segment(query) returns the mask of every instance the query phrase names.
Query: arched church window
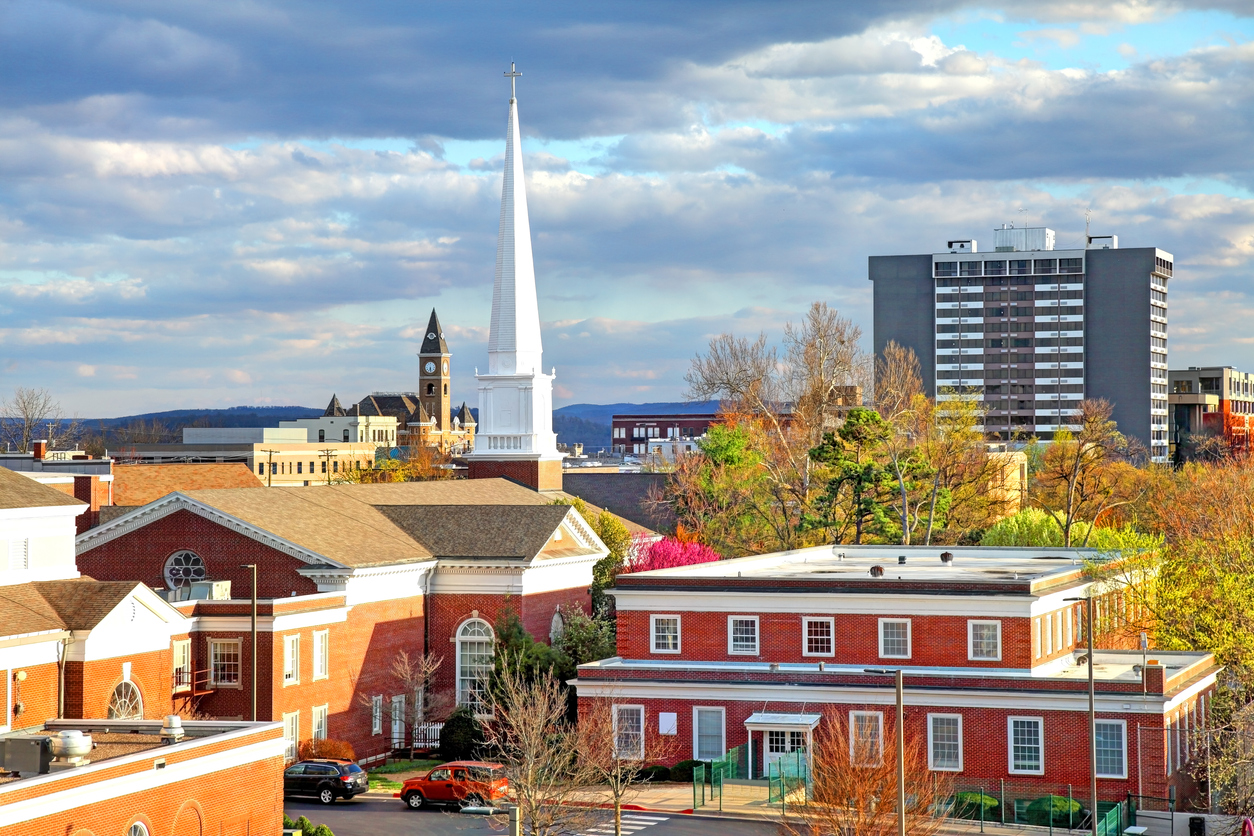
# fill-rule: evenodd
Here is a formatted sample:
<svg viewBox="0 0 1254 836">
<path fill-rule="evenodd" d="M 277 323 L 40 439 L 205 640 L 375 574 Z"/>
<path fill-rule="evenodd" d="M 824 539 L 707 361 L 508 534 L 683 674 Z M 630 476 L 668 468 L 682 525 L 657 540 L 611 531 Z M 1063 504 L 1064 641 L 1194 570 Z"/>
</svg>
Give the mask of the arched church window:
<svg viewBox="0 0 1254 836">
<path fill-rule="evenodd" d="M 164 569 L 164 577 L 168 587 L 173 590 L 189 585 L 191 582 L 205 580 L 207 576 L 205 564 L 200 556 L 189 550 L 181 550 L 174 553 L 167 558 Z"/>
<path fill-rule="evenodd" d="M 491 712 L 487 702 L 487 684 L 493 665 L 494 638 L 491 627 L 482 619 L 470 619 L 460 627 L 457 636 L 457 705 L 470 707 L 476 714 L 483 715 Z"/>
<path fill-rule="evenodd" d="M 143 715 L 142 698 L 138 689 L 134 684 L 128 681 L 123 681 L 116 686 L 111 696 L 108 707 L 108 719 L 142 719 Z"/>
<path fill-rule="evenodd" d="M 563 634 L 565 626 L 563 617 L 559 609 L 553 613 L 550 628 L 550 637 L 551 643 L 556 642 Z"/>
<path fill-rule="evenodd" d="M 136 822 L 130 826 L 127 832 L 127 836 L 150 836 L 150 833 L 146 826 L 141 822 Z"/>
</svg>

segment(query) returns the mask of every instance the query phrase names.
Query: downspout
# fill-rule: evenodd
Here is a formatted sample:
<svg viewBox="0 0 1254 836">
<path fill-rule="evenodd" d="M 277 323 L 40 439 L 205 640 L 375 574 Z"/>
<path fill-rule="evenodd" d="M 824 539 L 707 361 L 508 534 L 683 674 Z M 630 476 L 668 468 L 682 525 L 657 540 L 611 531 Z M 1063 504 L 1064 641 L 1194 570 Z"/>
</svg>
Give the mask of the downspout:
<svg viewBox="0 0 1254 836">
<path fill-rule="evenodd" d="M 72 632 L 59 642 L 58 667 L 58 710 L 57 715 L 58 719 L 65 719 L 65 672 L 66 660 L 69 645 L 73 643 Z"/>
</svg>

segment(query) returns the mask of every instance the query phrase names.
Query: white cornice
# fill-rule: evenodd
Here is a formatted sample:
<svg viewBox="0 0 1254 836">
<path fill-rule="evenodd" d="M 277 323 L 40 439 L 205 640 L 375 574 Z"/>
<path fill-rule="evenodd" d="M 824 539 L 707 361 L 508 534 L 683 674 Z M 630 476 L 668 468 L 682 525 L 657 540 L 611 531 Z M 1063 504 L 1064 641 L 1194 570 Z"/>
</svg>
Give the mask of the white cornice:
<svg viewBox="0 0 1254 836">
<path fill-rule="evenodd" d="M 179 492 L 175 492 L 154 502 L 127 513 L 108 523 L 79 535 L 76 539 L 76 555 L 80 555 L 108 542 L 131 533 L 178 511 L 185 510 L 309 564 L 345 568 L 343 564 L 307 549 Z"/>
</svg>

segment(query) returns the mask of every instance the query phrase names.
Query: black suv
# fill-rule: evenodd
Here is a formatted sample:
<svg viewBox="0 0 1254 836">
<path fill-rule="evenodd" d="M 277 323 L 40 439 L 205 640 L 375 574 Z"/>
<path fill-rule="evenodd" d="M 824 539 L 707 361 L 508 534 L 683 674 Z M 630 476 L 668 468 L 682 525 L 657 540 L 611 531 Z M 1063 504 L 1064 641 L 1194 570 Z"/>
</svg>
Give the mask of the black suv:
<svg viewBox="0 0 1254 836">
<path fill-rule="evenodd" d="M 368 775 L 360 766 L 348 760 L 332 759 L 312 759 L 296 763 L 286 768 L 284 774 L 284 795 L 315 796 L 322 804 L 331 804 L 338 798 L 348 799 L 369 789 Z"/>
</svg>

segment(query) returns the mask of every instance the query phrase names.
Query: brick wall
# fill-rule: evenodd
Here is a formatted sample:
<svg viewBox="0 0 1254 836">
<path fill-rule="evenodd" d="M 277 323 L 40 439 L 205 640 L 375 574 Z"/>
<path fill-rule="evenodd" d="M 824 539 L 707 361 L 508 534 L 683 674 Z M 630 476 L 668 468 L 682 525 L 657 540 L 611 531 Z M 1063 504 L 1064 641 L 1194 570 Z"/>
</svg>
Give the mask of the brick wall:
<svg viewBox="0 0 1254 836">
<path fill-rule="evenodd" d="M 522 597 L 522 621 L 526 630 L 539 641 L 549 643 L 553 616 L 559 607 L 566 608 L 575 607 L 587 612 L 591 612 L 591 598 L 589 588 L 583 587 L 527 595 Z"/>
<path fill-rule="evenodd" d="M 1043 795 L 1055 787 L 1071 784 L 1077 797 L 1086 795 L 1089 780 L 1088 721 L 1085 712 L 906 706 L 905 717 L 908 745 L 926 746 L 928 713 L 962 715 L 963 771 L 947 774 L 955 784 L 980 784 L 997 788 L 1004 778 L 1008 786 L 1025 787 L 1037 786 Z M 1110 800 L 1123 800 L 1127 793 L 1138 793 L 1138 766 L 1142 794 L 1166 797 L 1169 780 L 1164 769 L 1161 718 L 1136 713 L 1099 714 L 1097 718 L 1127 721 L 1127 779 L 1099 779 L 1099 797 Z M 698 702 L 686 699 L 641 699 L 621 697 L 615 703 L 645 706 L 646 735 L 657 740 L 659 712 L 674 712 L 677 716 L 677 749 L 666 765 L 693 757 L 694 706 L 724 708 L 727 749 L 747 743 L 748 734 L 743 724 L 752 713 L 763 710 L 763 703 L 715 700 Z M 1044 775 L 1010 774 L 1008 759 L 1008 717 L 1042 717 L 1044 721 Z M 882 712 L 885 753 L 893 752 L 895 709 L 893 705 L 843 704 L 839 705 L 772 701 L 766 709 L 774 713 L 822 713 L 820 724 L 839 722 L 847 730 L 850 711 Z M 755 733 L 753 755 L 755 774 L 762 770 L 762 732 Z M 1184 789 L 1183 770 L 1169 781 Z M 580 709 L 585 712 L 592 698 L 580 697 Z M 1138 748 L 1138 723 L 1142 728 Z"/>
<path fill-rule="evenodd" d="M 537 490 L 562 490 L 562 461 L 488 461 L 471 457 L 469 461 L 468 477 L 474 479 L 504 477 Z"/>
<path fill-rule="evenodd" d="M 233 597 L 247 597 L 251 591 L 251 572 L 239 566 L 254 563 L 258 565 L 258 595 L 263 598 L 286 598 L 292 595 L 312 594 L 318 591 L 314 582 L 298 575 L 297 571 L 306 563 L 188 511 L 181 510 L 80 554 L 77 560 L 79 572 L 97 579 L 138 581 L 160 589 L 166 588 L 163 571 L 167 558 L 176 551 L 189 548 L 204 560 L 210 580 L 231 580 Z"/>
<path fill-rule="evenodd" d="M 206 775 L 112 798 L 106 801 L 73 807 L 47 816 L 0 829 L 0 836 L 112 836 L 126 833 L 134 822 L 143 822 L 153 836 L 246 836 L 250 834 L 279 834 L 282 824 L 282 758 L 268 758 Z M 105 777 L 153 769 L 150 761 L 109 770 L 104 777 L 97 770 L 84 771 L 80 784 L 86 786 Z M 47 784 L 27 790 L 15 784 L 15 792 L 5 794 L 4 803 L 50 791 Z M 174 749 L 153 749 L 153 758 L 164 757 L 172 764 L 178 761 Z M 200 749 L 199 756 L 245 744 L 238 742 Z M 71 788 L 57 781 L 56 790 Z"/>
<path fill-rule="evenodd" d="M 66 718 L 106 718 L 111 697 L 115 689 L 123 680 L 123 663 L 130 663 L 130 680 L 138 689 L 142 698 L 143 719 L 159 719 L 173 711 L 172 688 L 172 651 L 168 649 L 116 658 L 83 662 L 66 661 Z"/>
<path fill-rule="evenodd" d="M 444 660 L 437 674 L 434 689 L 439 698 L 448 704 L 439 706 L 447 711 L 452 709 L 456 690 L 456 631 L 468 618 L 477 617 L 494 626 L 499 616 L 508 609 L 520 614 L 521 597 L 487 594 L 460 594 L 438 593 L 432 595 L 428 605 L 427 627 L 428 631 L 428 652 Z M 542 638 L 547 642 L 547 628 Z"/>
<path fill-rule="evenodd" d="M 19 671 L 25 671 L 27 678 L 21 683 L 11 680 L 8 685 L 12 697 L 11 704 L 0 707 L 0 726 L 11 722 L 13 730 L 40 725 L 48 718 L 57 718 L 58 706 L 59 670 L 55 662 L 37 665 L 17 666 L 0 672 L 0 676 L 7 672 L 11 678 Z M 13 714 L 16 702 L 23 703 L 23 711 L 18 715 Z M 0 683 L 0 693 L 4 693 L 4 686 Z"/>
<path fill-rule="evenodd" d="M 708 661 L 816 662 L 820 657 L 839 664 L 879 664 L 879 617 L 872 615 L 817 613 L 778 613 L 678 612 L 681 617 L 681 654 L 652 654 L 650 615 L 655 614 L 676 614 L 675 610 L 660 609 L 653 613 L 619 609 L 617 615 L 618 655 L 631 659 L 674 658 Z M 976 661 L 968 659 L 968 620 L 968 616 L 913 616 L 911 620 L 911 663 L 916 665 L 1007 668 L 1027 668 L 1034 664 L 1028 619 L 994 618 L 1002 623 L 1002 657 L 1000 661 Z M 803 656 L 803 620 L 805 616 L 834 618 L 835 655 L 831 657 Z M 759 654 L 728 654 L 728 619 L 730 615 L 758 616 Z"/>
</svg>

